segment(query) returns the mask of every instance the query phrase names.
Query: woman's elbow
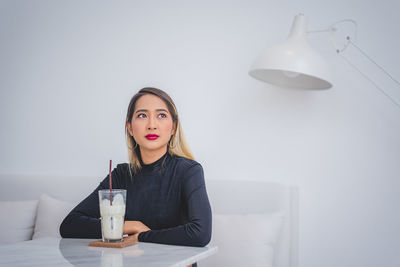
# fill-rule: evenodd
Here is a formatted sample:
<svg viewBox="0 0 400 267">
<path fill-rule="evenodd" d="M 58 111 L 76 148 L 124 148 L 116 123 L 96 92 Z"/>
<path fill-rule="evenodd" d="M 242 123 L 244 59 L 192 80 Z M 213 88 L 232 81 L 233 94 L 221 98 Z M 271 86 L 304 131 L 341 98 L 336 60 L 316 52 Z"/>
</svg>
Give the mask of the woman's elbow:
<svg viewBox="0 0 400 267">
<path fill-rule="evenodd" d="M 65 221 L 64 219 L 59 228 L 59 232 L 62 238 L 65 238 L 69 236 L 67 234 Z"/>
<path fill-rule="evenodd" d="M 206 245 L 210 242 L 212 234 L 212 224 L 211 219 L 210 219 L 199 228 L 201 230 L 199 231 L 198 231 L 195 240 L 196 238 L 196 246 L 201 247 L 207 246 Z"/>
<path fill-rule="evenodd" d="M 193 246 L 199 247 L 203 247 L 210 243 L 211 237 L 211 230 L 209 231 L 200 231 L 193 239 Z"/>
<path fill-rule="evenodd" d="M 211 239 L 211 237 L 201 237 L 203 238 L 199 238 L 197 242 L 197 246 L 199 247 L 203 247 L 207 245 L 207 243 L 208 245 Z"/>
<path fill-rule="evenodd" d="M 59 232 L 62 238 L 69 238 L 73 237 L 71 233 L 71 225 L 69 221 L 68 216 L 62 221 L 59 228 Z"/>
</svg>

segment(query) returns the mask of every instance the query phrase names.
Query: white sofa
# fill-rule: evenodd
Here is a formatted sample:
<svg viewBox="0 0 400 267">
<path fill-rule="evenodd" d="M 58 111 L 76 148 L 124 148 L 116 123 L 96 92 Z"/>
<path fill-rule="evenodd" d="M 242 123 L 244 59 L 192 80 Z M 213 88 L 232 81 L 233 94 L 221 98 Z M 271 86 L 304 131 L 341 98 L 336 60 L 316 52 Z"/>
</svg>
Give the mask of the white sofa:
<svg viewBox="0 0 400 267">
<path fill-rule="evenodd" d="M 274 183 L 250 181 L 212 180 L 207 180 L 206 185 L 213 212 L 213 236 L 210 244 L 218 246 L 219 250 L 217 254 L 198 263 L 200 267 L 211 266 L 254 266 L 297 267 L 298 256 L 298 195 L 297 188 Z M 0 175 L 0 211 L 2 215 L 0 221 L 0 245 L 4 244 L 49 236 L 59 236 L 58 228 L 63 218 L 77 203 L 94 190 L 102 178 L 88 177 L 49 177 Z"/>
</svg>

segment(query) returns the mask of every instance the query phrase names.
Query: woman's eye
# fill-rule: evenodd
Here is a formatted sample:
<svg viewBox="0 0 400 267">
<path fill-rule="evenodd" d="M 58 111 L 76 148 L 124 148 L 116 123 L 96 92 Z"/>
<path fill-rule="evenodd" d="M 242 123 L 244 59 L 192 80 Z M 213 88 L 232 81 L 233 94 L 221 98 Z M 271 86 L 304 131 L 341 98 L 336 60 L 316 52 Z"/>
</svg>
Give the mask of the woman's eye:
<svg viewBox="0 0 400 267">
<path fill-rule="evenodd" d="M 166 114 L 162 113 L 161 113 L 157 116 L 160 118 L 165 118 L 168 116 Z"/>
<path fill-rule="evenodd" d="M 141 113 L 136 117 L 141 118 L 146 118 L 146 114 L 142 113 Z"/>
</svg>

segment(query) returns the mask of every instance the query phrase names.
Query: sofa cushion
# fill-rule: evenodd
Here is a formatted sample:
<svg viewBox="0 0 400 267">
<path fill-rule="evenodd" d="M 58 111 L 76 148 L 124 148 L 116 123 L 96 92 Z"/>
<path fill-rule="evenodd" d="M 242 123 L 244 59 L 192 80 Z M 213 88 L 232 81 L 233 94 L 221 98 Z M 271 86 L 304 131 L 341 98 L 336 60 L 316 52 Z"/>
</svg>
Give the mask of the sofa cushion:
<svg viewBox="0 0 400 267">
<path fill-rule="evenodd" d="M 34 231 L 32 239 L 35 239 L 43 237 L 61 237 L 59 232 L 59 228 L 63 220 L 74 207 L 76 205 L 73 203 L 56 199 L 46 194 L 42 194 L 39 200 L 37 211 L 36 220 Z"/>
<path fill-rule="evenodd" d="M 34 226 L 37 206 L 38 200 L 33 200 L 31 201 L 0 201 L 0 244 L 7 244 L 14 243 L 22 241 L 30 240 L 32 237 Z"/>
<path fill-rule="evenodd" d="M 280 234 L 284 218 L 284 212 L 277 212 L 269 214 L 250 214 L 246 215 L 234 214 L 213 214 L 213 229 L 212 238 L 210 244 L 218 247 L 218 253 L 206 259 L 199 262 L 199 266 L 228 266 L 232 267 L 237 266 L 255 266 L 272 267 L 274 259 L 274 250 Z"/>
</svg>

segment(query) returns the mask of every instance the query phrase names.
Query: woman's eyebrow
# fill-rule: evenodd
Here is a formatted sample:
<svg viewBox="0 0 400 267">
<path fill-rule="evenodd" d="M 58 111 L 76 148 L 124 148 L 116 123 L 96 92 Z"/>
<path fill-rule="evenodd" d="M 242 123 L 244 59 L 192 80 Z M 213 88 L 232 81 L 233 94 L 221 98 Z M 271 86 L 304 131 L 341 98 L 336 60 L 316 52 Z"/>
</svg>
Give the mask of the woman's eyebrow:
<svg viewBox="0 0 400 267">
<path fill-rule="evenodd" d="M 161 109 L 163 108 L 159 109 L 156 109 L 157 112 L 162 112 L 160 111 L 167 112 L 168 114 L 169 111 L 165 109 Z"/>
<path fill-rule="evenodd" d="M 140 109 L 136 111 L 135 112 L 135 113 L 142 112 L 150 112 L 146 109 Z M 156 109 L 157 112 L 161 112 L 161 111 L 169 113 L 168 110 L 161 108 L 160 109 Z"/>
<path fill-rule="evenodd" d="M 148 110 L 144 109 L 138 109 L 140 110 L 136 110 L 135 113 L 142 112 L 148 112 Z"/>
</svg>

